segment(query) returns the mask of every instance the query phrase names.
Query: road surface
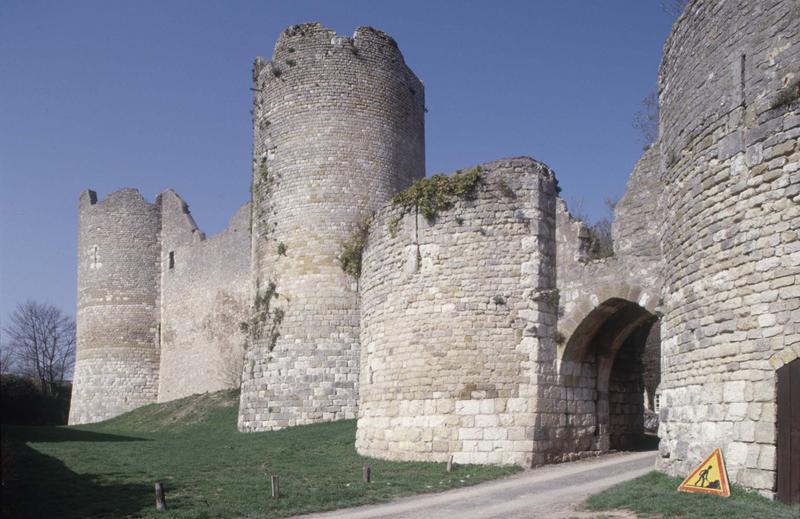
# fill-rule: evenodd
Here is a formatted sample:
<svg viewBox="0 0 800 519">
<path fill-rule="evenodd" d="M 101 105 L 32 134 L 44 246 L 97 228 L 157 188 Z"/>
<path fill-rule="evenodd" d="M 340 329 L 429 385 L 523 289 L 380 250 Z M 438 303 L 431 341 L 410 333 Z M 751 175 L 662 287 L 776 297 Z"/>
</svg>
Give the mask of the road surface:
<svg viewBox="0 0 800 519">
<path fill-rule="evenodd" d="M 575 508 L 588 497 L 620 482 L 639 477 L 654 469 L 656 451 L 612 454 L 593 459 L 536 468 L 508 478 L 435 494 L 413 496 L 382 504 L 343 509 L 332 512 L 301 516 L 307 519 L 315 518 L 336 519 L 412 519 L 445 518 L 454 519 L 515 518 L 554 518 L 587 517 Z"/>
</svg>

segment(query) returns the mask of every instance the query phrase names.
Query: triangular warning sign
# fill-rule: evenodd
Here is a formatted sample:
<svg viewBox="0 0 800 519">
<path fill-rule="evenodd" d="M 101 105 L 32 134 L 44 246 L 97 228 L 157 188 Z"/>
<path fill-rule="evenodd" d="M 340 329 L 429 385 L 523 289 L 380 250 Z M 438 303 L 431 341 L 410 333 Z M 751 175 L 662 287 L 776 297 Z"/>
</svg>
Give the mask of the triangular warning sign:
<svg viewBox="0 0 800 519">
<path fill-rule="evenodd" d="M 704 493 L 719 495 L 725 497 L 730 496 L 730 489 L 725 466 L 721 451 L 717 447 L 679 486 L 677 491 Z"/>
</svg>

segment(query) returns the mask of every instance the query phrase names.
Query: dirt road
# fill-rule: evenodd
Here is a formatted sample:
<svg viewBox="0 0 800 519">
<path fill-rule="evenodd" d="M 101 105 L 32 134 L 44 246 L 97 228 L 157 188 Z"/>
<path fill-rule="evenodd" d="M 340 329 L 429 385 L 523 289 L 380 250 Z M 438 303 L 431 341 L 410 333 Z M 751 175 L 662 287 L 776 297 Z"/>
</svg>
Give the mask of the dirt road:
<svg viewBox="0 0 800 519">
<path fill-rule="evenodd" d="M 608 455 L 590 460 L 541 467 L 504 479 L 441 493 L 404 498 L 387 504 L 362 506 L 325 513 L 302 516 L 306 518 L 318 518 L 365 519 L 369 518 L 408 519 L 448 518 L 455 519 L 512 518 L 557 518 L 586 516 L 575 511 L 575 507 L 590 495 L 601 491 L 617 483 L 635 478 L 653 470 L 656 454 L 654 451 Z"/>
</svg>

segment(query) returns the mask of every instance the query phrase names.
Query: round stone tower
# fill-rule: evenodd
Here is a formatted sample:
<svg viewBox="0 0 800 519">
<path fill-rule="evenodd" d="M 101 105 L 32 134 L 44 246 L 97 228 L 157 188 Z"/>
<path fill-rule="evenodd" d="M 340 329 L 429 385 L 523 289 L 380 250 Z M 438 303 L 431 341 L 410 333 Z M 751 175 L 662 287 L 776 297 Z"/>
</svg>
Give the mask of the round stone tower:
<svg viewBox="0 0 800 519">
<path fill-rule="evenodd" d="M 693 0 L 677 22 L 665 46 L 660 72 L 660 157 L 668 210 L 661 244 L 666 263 L 665 310 L 662 329 L 661 435 L 659 466 L 672 474 L 685 474 L 717 446 L 722 448 L 731 481 L 772 494 L 790 453 L 781 451 L 781 405 L 776 373 L 800 354 L 800 249 L 798 239 L 800 224 L 800 67 L 800 8 L 795 0 L 727 1 Z"/>
<path fill-rule="evenodd" d="M 94 191 L 85 191 L 80 197 L 78 255 L 77 350 L 69 423 L 76 424 L 96 422 L 111 418 L 140 406 L 157 401 L 159 351 L 158 338 L 158 292 L 160 249 L 159 243 L 160 213 L 158 205 L 146 202 L 136 189 L 123 189 L 98 202 Z"/>
<path fill-rule="evenodd" d="M 361 278 L 361 370 L 356 448 L 361 455 L 395 460 L 446 461 L 451 454 L 457 463 L 492 463 L 530 466 L 542 456 L 544 435 L 534 435 L 531 425 L 557 424 L 551 388 L 544 384 L 555 354 L 554 325 L 556 321 L 555 288 L 555 176 L 547 166 L 524 156 L 486 163 L 471 171 L 480 175 L 471 192 L 433 220 L 391 204 L 377 213 L 364 254 L 364 269 Z"/>
<path fill-rule="evenodd" d="M 360 224 L 397 192 L 424 176 L 424 91 L 421 83 L 405 63 L 394 39 L 377 30 L 361 26 L 352 37 L 342 37 L 316 23 L 289 27 L 280 35 L 271 61 L 257 59 L 254 65 L 253 226 L 253 316 L 246 325 L 250 337 L 245 359 L 239 422 L 240 430 L 266 430 L 293 425 L 355 417 L 357 403 L 359 324 L 357 281 L 343 272 L 339 259 L 345 245 L 352 240 Z"/>
</svg>

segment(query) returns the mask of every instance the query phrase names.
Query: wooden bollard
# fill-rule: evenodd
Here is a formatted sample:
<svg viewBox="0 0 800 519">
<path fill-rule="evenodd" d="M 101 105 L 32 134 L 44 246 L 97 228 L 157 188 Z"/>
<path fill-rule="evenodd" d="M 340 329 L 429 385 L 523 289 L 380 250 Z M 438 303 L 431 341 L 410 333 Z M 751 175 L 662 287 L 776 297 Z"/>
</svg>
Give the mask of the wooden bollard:
<svg viewBox="0 0 800 519">
<path fill-rule="evenodd" d="M 365 483 L 370 483 L 371 481 L 371 467 L 368 465 L 364 465 L 363 468 L 363 479 Z"/>
<path fill-rule="evenodd" d="M 448 460 L 446 469 L 447 473 L 448 473 L 452 472 L 453 464 L 453 455 L 450 455 Z"/>
<path fill-rule="evenodd" d="M 279 479 L 278 476 L 273 474 L 272 476 L 271 474 L 271 488 L 272 498 L 276 498 L 277 499 L 280 495 L 279 483 Z"/>
<path fill-rule="evenodd" d="M 156 482 L 155 485 L 156 507 L 157 510 L 160 511 L 166 510 L 165 492 L 163 486 L 161 482 Z"/>
</svg>

